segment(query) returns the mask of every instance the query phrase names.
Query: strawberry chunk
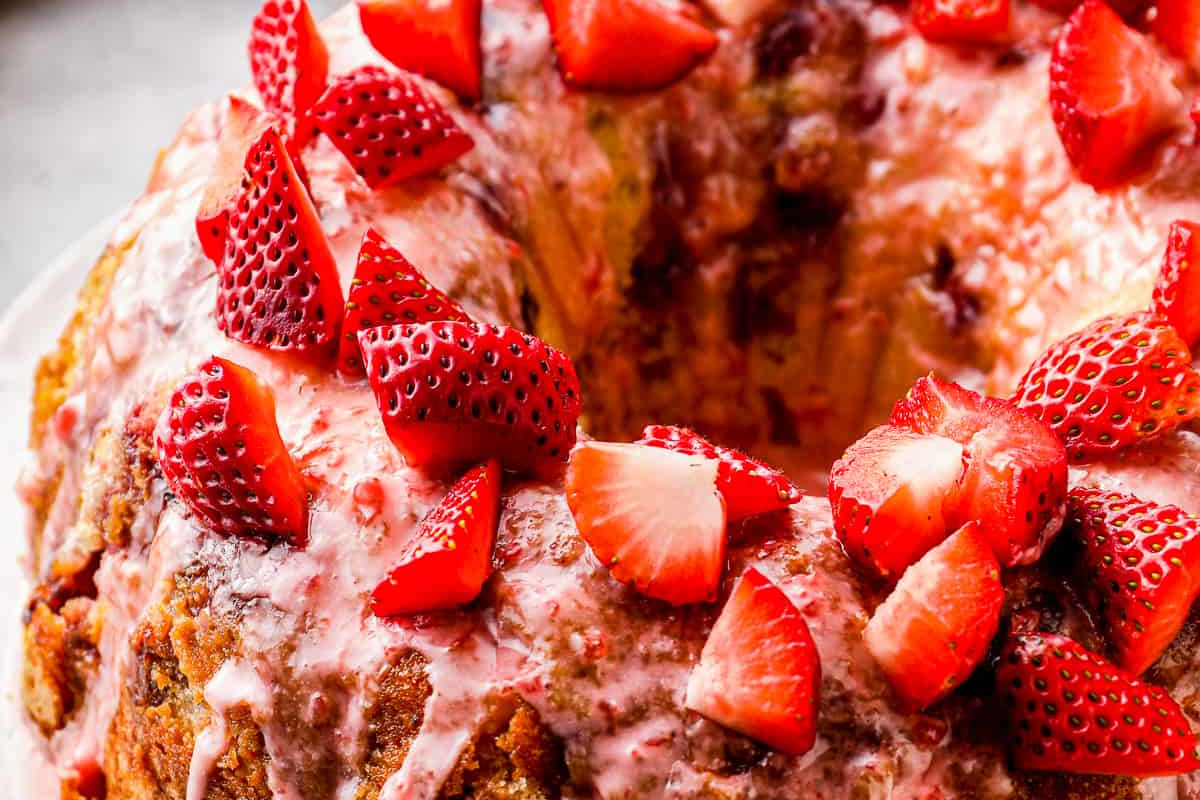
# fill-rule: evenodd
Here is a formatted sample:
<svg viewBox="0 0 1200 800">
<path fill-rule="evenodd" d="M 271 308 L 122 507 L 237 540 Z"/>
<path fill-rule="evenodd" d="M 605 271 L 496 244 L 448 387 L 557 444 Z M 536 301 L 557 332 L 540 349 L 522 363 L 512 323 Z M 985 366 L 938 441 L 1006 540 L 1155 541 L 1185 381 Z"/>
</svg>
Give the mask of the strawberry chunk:
<svg viewBox="0 0 1200 800">
<path fill-rule="evenodd" d="M 1073 773 L 1122 775 L 1140 778 L 1180 774 L 1200 768 L 1195 737 L 1180 707 L 1161 688 L 1147 684 L 1064 636 L 1049 634 L 1014 636 L 1001 658 L 997 678 L 999 691 L 1007 692 L 1014 736 L 1014 761 L 1019 768 Z"/>
<path fill-rule="evenodd" d="M 639 443 L 692 455 L 700 455 L 718 462 L 718 475 L 717 486 L 725 500 L 728 520 L 734 521 L 759 514 L 784 509 L 800 500 L 803 493 L 782 472 L 735 450 L 713 444 L 689 429 L 671 426 L 652 425 L 645 428 Z"/>
<path fill-rule="evenodd" d="M 1143 165 L 1152 146 L 1171 130 L 1182 95 L 1173 85 L 1169 68 L 1145 37 L 1126 25 L 1103 0 L 1085 0 L 1064 24 L 1052 52 L 1050 67 L 1050 100 L 1053 119 L 1067 155 L 1080 179 L 1098 189 L 1110 188 L 1124 182 Z"/>
<path fill-rule="evenodd" d="M 368 229 L 363 238 L 341 328 L 341 344 L 338 357 L 338 368 L 347 378 L 360 378 L 366 376 L 358 339 L 359 333 L 374 327 L 391 324 L 444 320 L 467 322 L 471 319 L 457 302 L 434 286 L 397 250 L 389 244 L 374 229 Z"/>
<path fill-rule="evenodd" d="M 568 357 L 535 337 L 509 327 L 458 322 L 433 322 L 384 326 L 360 332 L 359 339 L 369 380 L 390 438 L 411 466 L 473 462 L 494 457 L 506 467 L 550 477 L 558 471 L 574 443 L 581 404 L 578 378 Z"/>
<path fill-rule="evenodd" d="M 205 525 L 216 532 L 232 535 L 282 538 L 299 547 L 306 543 L 308 526 L 307 493 L 301 474 L 282 441 L 275 417 L 273 393 L 249 369 L 215 356 L 182 382 L 172 397 L 156 429 L 156 449 L 165 480 L 172 493 Z"/>
<path fill-rule="evenodd" d="M 997 43 L 1007 41 L 1011 36 L 1011 0 L 914 0 L 912 7 L 913 21 L 919 32 L 927 39 L 938 42 L 961 43 Z"/>
<path fill-rule="evenodd" d="M 905 572 L 890 595 L 876 610 L 864 632 L 865 643 L 887 677 L 904 712 L 920 710 L 947 696 L 967 679 L 983 659 L 998 628 L 1004 592 L 1000 579 L 1000 567 L 981 525 L 972 521 L 933 549 Z"/>
<path fill-rule="evenodd" d="M 681 79 L 714 51 L 719 41 L 715 34 L 696 22 L 655 0 L 542 0 L 554 40 L 561 74 L 569 86 L 579 89 L 618 93 L 648 92 L 662 89 Z"/>
<path fill-rule="evenodd" d="M 253 21 L 249 45 L 249 58 L 253 80 L 267 110 L 285 120 L 287 133 L 303 143 L 307 136 L 306 128 L 300 122 L 324 89 L 328 75 L 329 55 L 305 0 L 267 0 Z"/>
<path fill-rule="evenodd" d="M 464 475 L 425 519 L 403 547 L 397 564 L 373 592 L 371 606 L 374 613 L 381 617 L 412 614 L 454 608 L 471 602 L 477 597 L 492 571 L 491 557 L 499 519 L 501 473 L 498 462 L 490 461 Z"/>
<path fill-rule="evenodd" d="M 313 108 L 314 122 L 343 154 L 360 177 L 374 190 L 406 179 L 435 172 L 470 150 L 475 144 L 438 102 L 427 94 L 411 77 L 369 65 L 335 79 Z"/>
<path fill-rule="evenodd" d="M 782 590 L 751 566 L 737 581 L 705 644 L 699 662 L 691 674 L 685 696 L 686 707 L 725 726 L 764 743 L 782 753 L 801 757 L 814 746 L 819 709 L 821 670 L 818 652 L 804 617 Z"/>
<path fill-rule="evenodd" d="M 567 500 L 580 533 L 598 559 L 618 581 L 631 584 L 638 592 L 676 605 L 708 601 L 716 598 L 724 563 L 726 514 L 724 502 L 716 486 L 719 464 L 702 456 L 684 454 L 642 445 L 588 441 L 579 444 L 571 453 L 566 482 Z"/>
<path fill-rule="evenodd" d="M 358 7 L 362 29 L 376 50 L 399 68 L 422 75 L 449 88 L 466 100 L 478 100 L 481 95 L 481 0 L 358 0 Z"/>
<path fill-rule="evenodd" d="M 1165 318 L 1145 311 L 1129 315 L 1105 317 L 1056 343 L 1034 362 L 1020 381 L 1013 399 L 1017 405 L 1047 423 L 1064 442 L 1070 459 L 1077 461 L 1118 450 L 1174 427 L 1200 414 L 1200 375 L 1190 367 L 1192 359 L 1186 344 Z"/>
<path fill-rule="evenodd" d="M 1154 13 L 1149 16 L 1149 28 L 1152 34 L 1160 40 L 1173 55 L 1184 61 L 1194 69 L 1200 69 L 1200 4 L 1195 0 L 1157 0 L 1154 4 Z"/>
<path fill-rule="evenodd" d="M 1177 220 L 1171 224 L 1160 272 L 1154 288 L 1150 310 L 1165 317 L 1189 346 L 1200 340 L 1200 225 L 1184 220 Z"/>
</svg>

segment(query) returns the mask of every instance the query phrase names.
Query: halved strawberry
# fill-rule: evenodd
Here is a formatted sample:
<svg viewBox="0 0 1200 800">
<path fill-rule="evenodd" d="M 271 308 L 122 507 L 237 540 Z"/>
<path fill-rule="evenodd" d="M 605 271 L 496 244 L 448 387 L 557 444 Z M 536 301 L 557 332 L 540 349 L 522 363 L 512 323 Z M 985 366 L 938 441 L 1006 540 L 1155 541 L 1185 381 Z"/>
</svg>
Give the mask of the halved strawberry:
<svg viewBox="0 0 1200 800">
<path fill-rule="evenodd" d="M 425 518 L 409 540 L 404 544 L 397 564 L 373 592 L 371 606 L 377 616 L 405 615 L 452 608 L 469 603 L 477 597 L 492 571 L 491 559 L 499 515 L 501 472 L 497 462 L 491 461 L 484 465 L 474 468 L 457 481 L 440 503 Z"/>
<path fill-rule="evenodd" d="M 1159 276 L 1154 288 L 1150 310 L 1165 317 L 1189 346 L 1200 340 L 1200 225 L 1184 220 L 1178 220 L 1171 223 Z"/>
<path fill-rule="evenodd" d="M 942 436 L 917 434 L 886 425 L 876 428 L 850 446 L 832 468 L 828 488 L 834 528 L 845 549 L 859 565 L 883 577 L 895 580 L 925 553 L 945 539 L 949 529 L 946 514 L 958 505 L 958 487 L 964 473 L 964 449 L 959 443 Z"/>
<path fill-rule="evenodd" d="M 911 7 L 915 26 L 926 39 L 939 42 L 964 43 L 995 43 L 1007 41 L 1011 35 L 1011 0 L 914 0 Z"/>
<path fill-rule="evenodd" d="M 655 0 L 542 0 L 555 43 L 560 71 L 566 84 L 578 89 L 623 93 L 646 92 L 661 89 L 681 79 L 715 50 L 719 41 L 716 35 L 695 21 Z"/>
<path fill-rule="evenodd" d="M 362 29 L 377 51 L 399 68 L 422 75 L 449 88 L 465 100 L 478 100 L 481 94 L 481 0 L 357 0 Z"/>
<path fill-rule="evenodd" d="M 821 668 L 818 652 L 804 618 L 785 593 L 751 566 L 741 575 L 706 641 L 699 662 L 690 675 L 684 706 L 725 726 L 764 743 L 778 751 L 795 756 L 805 755 L 814 746 L 819 709 Z"/>
<path fill-rule="evenodd" d="M 465 322 L 471 319 L 458 303 L 435 287 L 397 250 L 390 245 L 373 229 L 367 229 L 360 247 L 355 276 L 351 285 L 341 329 L 341 344 L 338 357 L 339 370 L 347 377 L 360 378 L 366 375 L 358 338 L 361 331 L 387 324 L 448 320 Z"/>
<path fill-rule="evenodd" d="M 951 528 L 977 519 L 1002 566 L 1034 563 L 1060 527 L 1067 486 L 1067 452 L 1049 426 L 1005 400 L 985 396 L 930 375 L 917 381 L 906 397 L 895 405 L 889 424 L 916 433 L 942 435 L 963 445 L 967 463 L 957 506 L 946 511 Z"/>
<path fill-rule="evenodd" d="M 1153 13 L 1149 17 L 1149 29 L 1167 48 L 1172 54 L 1186 62 L 1194 69 L 1200 69 L 1200 4 L 1195 0 L 1156 0 Z"/>
<path fill-rule="evenodd" d="M 998 626 L 1005 594 L 1000 579 L 1000 566 L 980 523 L 970 522 L 929 552 L 905 572 L 888 598 L 877 608 L 864 632 L 865 645 L 880 665 L 899 700 L 899 707 L 906 712 L 920 710 L 943 698 L 966 680 L 984 658 Z"/>
<path fill-rule="evenodd" d="M 1013 401 L 1020 407 L 1047 423 L 1065 443 L 1069 457 L 1074 460 L 1109 453 L 1170 429 L 1200 414 L 1200 375 L 1190 367 L 1192 358 L 1186 344 L 1165 318 L 1145 311 L 1128 315 L 1107 316 L 1056 343 L 1033 363 L 1018 385 Z"/>
<path fill-rule="evenodd" d="M 1007 693 L 1014 737 L 1014 760 L 1019 768 L 1073 773 L 1125 775 L 1139 778 L 1180 774 L 1200 768 L 1195 736 L 1180 707 L 1161 688 L 1149 685 L 1064 636 L 1048 634 L 1014 636 L 1001 658 L 997 678 L 999 691 Z"/>
<path fill-rule="evenodd" d="M 508 468 L 554 475 L 574 444 L 581 403 L 578 378 L 568 357 L 535 337 L 509 327 L 459 322 L 431 322 L 383 326 L 360 332 L 359 338 L 369 380 L 391 439 L 410 465 L 447 464 L 495 458 Z"/>
<path fill-rule="evenodd" d="M 459 127 L 452 117 L 409 76 L 390 72 L 380 67 L 367 66 L 335 79 L 314 106 L 312 113 L 315 124 L 345 156 L 360 177 L 373 189 L 390 185 L 405 179 L 434 172 L 454 161 L 475 146 L 472 138 Z"/>
<path fill-rule="evenodd" d="M 718 463 L 699 455 L 687 455 L 645 445 L 589 441 L 578 444 L 571 453 L 566 482 L 567 500 L 581 536 L 618 581 L 629 583 L 642 594 L 676 604 L 710 601 L 716 597 L 724 564 L 726 515 L 724 502 L 717 489 Z"/>
<path fill-rule="evenodd" d="M 160 467 L 170 490 L 202 522 L 216 532 L 233 535 L 281 537 L 300 547 L 306 542 L 308 525 L 307 492 L 301 474 L 282 441 L 276 421 L 273 393 L 250 370 L 220 357 L 212 357 L 182 383 L 171 398 L 156 429 L 156 445 Z"/>
<path fill-rule="evenodd" d="M 1050 100 L 1053 119 L 1067 155 L 1082 180 L 1100 190 L 1121 184 L 1142 165 L 1151 146 L 1169 132 L 1182 97 L 1172 83 L 1170 69 L 1145 37 L 1128 26 L 1103 0 L 1085 0 L 1064 24 L 1052 52 L 1050 67 Z"/>
<path fill-rule="evenodd" d="M 230 338 L 261 347 L 319 358 L 331 355 L 336 346 L 343 304 L 337 265 L 309 195 L 301 182 L 278 132 L 272 127 L 263 132 L 245 157 L 246 176 L 230 219 L 229 235 L 219 273 L 216 316 L 219 328 Z"/>
<path fill-rule="evenodd" d="M 307 136 L 306 127 L 300 123 L 325 87 L 328 74 L 329 55 L 305 0 L 267 0 L 253 21 L 249 45 L 249 58 L 253 80 L 266 108 L 286 121 L 288 134 L 297 138 L 302 145 Z"/>
<path fill-rule="evenodd" d="M 784 509 L 800 500 L 803 493 L 784 473 L 738 451 L 713 444 L 689 429 L 672 426 L 651 425 L 645 427 L 639 443 L 692 455 L 698 455 L 717 461 L 719 466 L 717 486 L 725 500 L 728 520 L 734 521 L 758 514 Z"/>
</svg>

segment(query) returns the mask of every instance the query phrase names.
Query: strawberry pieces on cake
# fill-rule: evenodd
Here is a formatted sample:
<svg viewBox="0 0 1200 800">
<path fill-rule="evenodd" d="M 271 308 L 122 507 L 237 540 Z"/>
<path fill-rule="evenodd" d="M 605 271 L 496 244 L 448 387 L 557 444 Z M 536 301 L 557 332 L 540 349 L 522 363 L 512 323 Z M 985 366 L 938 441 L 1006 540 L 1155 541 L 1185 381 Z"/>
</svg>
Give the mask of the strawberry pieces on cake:
<svg viewBox="0 0 1200 800">
<path fill-rule="evenodd" d="M 324 90 L 328 75 L 329 55 L 305 0 L 267 0 L 253 21 L 249 47 L 249 57 L 254 84 L 262 98 L 265 108 L 285 121 L 287 133 L 298 138 L 301 143 L 307 138 L 306 126 L 302 123 L 309 109 Z"/>
<path fill-rule="evenodd" d="M 1171 223 L 1160 272 L 1154 288 L 1150 311 L 1161 315 L 1170 323 L 1190 347 L 1200 340 L 1200 225 L 1189 221 L 1178 220 Z"/>
<path fill-rule="evenodd" d="M 1185 62 L 1194 69 L 1200 69 L 1200 4 L 1193 0 L 1156 0 L 1153 5 L 1153 12 L 1149 17 L 1149 29 L 1153 35 L 1161 41 L 1172 54 Z"/>
<path fill-rule="evenodd" d="M 1011 0 L 914 0 L 911 7 L 914 24 L 924 37 L 932 41 L 954 43 L 1001 43 L 1010 38 L 1012 22 Z"/>
<path fill-rule="evenodd" d="M 481 0 L 357 0 L 362 30 L 378 52 L 401 69 L 419 74 L 443 85 L 455 92 L 464 100 L 478 100 L 481 95 Z"/>
</svg>

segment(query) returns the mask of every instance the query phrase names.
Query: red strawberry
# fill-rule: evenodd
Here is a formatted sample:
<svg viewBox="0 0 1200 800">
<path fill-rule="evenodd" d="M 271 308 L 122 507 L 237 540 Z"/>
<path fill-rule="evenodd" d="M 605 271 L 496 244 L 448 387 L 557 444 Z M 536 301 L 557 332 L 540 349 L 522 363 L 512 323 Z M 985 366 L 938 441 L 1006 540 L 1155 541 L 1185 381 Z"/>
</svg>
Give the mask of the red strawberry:
<svg viewBox="0 0 1200 800">
<path fill-rule="evenodd" d="M 560 73 L 568 85 L 579 89 L 621 93 L 647 92 L 664 88 L 681 79 L 715 50 L 719 40 L 711 31 L 684 15 L 655 0 L 542 0 L 557 50 Z"/>
<path fill-rule="evenodd" d="M 864 568 L 894 581 L 910 565 L 946 538 L 949 526 L 945 513 L 956 508 L 958 487 L 964 473 L 964 447 L 946 437 L 917 434 L 889 426 L 880 426 L 849 447 L 832 468 L 828 486 L 834 529 L 849 555 Z"/>
<path fill-rule="evenodd" d="M 282 441 L 275 417 L 273 393 L 248 369 L 219 357 L 212 357 L 184 381 L 172 397 L 155 431 L 158 459 L 169 490 L 212 530 L 225 534 L 281 537 L 300 547 L 307 540 L 307 492 L 300 473 Z"/>
<path fill-rule="evenodd" d="M 685 697 L 685 707 L 793 757 L 806 754 L 814 745 L 819 710 L 821 667 L 818 653 L 804 617 L 783 591 L 751 566 L 737 581 L 705 644 L 699 662 L 690 676 Z"/>
<path fill-rule="evenodd" d="M 1200 410 L 1200 376 L 1190 367 L 1191 357 L 1187 345 L 1164 318 L 1146 311 L 1124 316 L 1107 316 L 1056 343 L 1033 363 L 1020 381 L 1013 399 L 1017 405 L 1047 423 L 1064 442 L 1069 456 L 1075 460 L 1119 450 L 1195 417 Z"/>
<path fill-rule="evenodd" d="M 996 43 L 1008 40 L 1011 35 L 1011 0 L 914 0 L 911 8 L 915 26 L 926 39 L 939 42 L 964 43 Z"/>
<path fill-rule="evenodd" d="M 314 207 L 276 130 L 266 129 L 244 159 L 247 175 L 231 216 L 228 241 L 219 274 L 216 315 L 219 328 L 231 338 L 257 346 L 318 357 L 329 355 L 335 347 L 343 304 L 338 269 Z"/>
<path fill-rule="evenodd" d="M 1082 180 L 1098 189 L 1110 188 L 1123 182 L 1143 164 L 1147 150 L 1173 127 L 1173 111 L 1181 101 L 1167 65 L 1144 36 L 1127 26 L 1103 0 L 1085 0 L 1064 24 L 1052 52 L 1050 67 L 1050 100 L 1053 118 L 1067 155 Z"/>
<path fill-rule="evenodd" d="M 225 251 L 230 214 L 243 183 L 245 157 L 250 148 L 271 124 L 270 116 L 238 95 L 230 94 L 221 133 L 215 171 L 205 190 L 196 221 L 197 230 L 203 250 L 210 260 L 219 266 Z"/>
<path fill-rule="evenodd" d="M 692 455 L 698 455 L 719 462 L 717 486 L 725 500 L 728 520 L 734 521 L 762 513 L 784 509 L 800 500 L 803 493 L 782 472 L 735 450 L 712 444 L 689 429 L 671 426 L 652 425 L 645 428 L 639 443 Z"/>
<path fill-rule="evenodd" d="M 369 380 L 391 439 L 410 465 L 459 463 L 495 458 L 507 467 L 551 476 L 573 446 L 581 404 L 578 379 L 570 359 L 535 337 L 509 327 L 458 322 L 433 322 L 376 327 L 358 334 Z"/>
<path fill-rule="evenodd" d="M 360 177 L 373 189 L 390 185 L 405 179 L 434 172 L 454 161 L 473 147 L 474 143 L 437 101 L 428 95 L 413 78 L 369 65 L 335 79 L 313 108 L 313 117 L 317 126 L 345 156 Z"/>
<path fill-rule="evenodd" d="M 1154 13 L 1150 15 L 1149 29 L 1167 48 L 1172 54 L 1186 62 L 1194 68 L 1200 69 L 1200 5 L 1194 0 L 1158 0 L 1154 5 Z"/>
<path fill-rule="evenodd" d="M 1165 317 L 1189 346 L 1200 340 L 1200 269 L 1194 269 L 1193 264 L 1200 265 L 1200 225 L 1185 220 L 1177 220 L 1170 225 L 1166 248 L 1158 279 L 1155 286 L 1150 310 Z"/>
<path fill-rule="evenodd" d="M 399 68 L 422 75 L 451 89 L 464 99 L 477 101 L 481 94 L 481 0 L 357 0 L 362 29 L 377 51 Z"/>
<path fill-rule="evenodd" d="M 895 405 L 889 424 L 916 433 L 941 435 L 962 444 L 968 461 L 961 485 L 960 504 L 946 513 L 952 528 L 977 519 L 1002 566 L 1034 563 L 1059 528 L 1067 485 L 1067 454 L 1062 444 L 1047 425 L 1002 399 L 984 396 L 932 376 L 919 379 L 906 398 Z"/>
<path fill-rule="evenodd" d="M 305 126 L 297 123 L 303 120 L 308 110 L 324 90 L 328 74 L 329 55 L 305 0 L 266 0 L 253 22 L 249 45 L 249 57 L 254 83 L 267 109 L 288 122 L 287 131 L 303 142 L 307 137 Z"/>
<path fill-rule="evenodd" d="M 361 331 L 386 324 L 447 320 L 466 322 L 471 319 L 457 302 L 430 284 L 423 275 L 373 229 L 369 229 L 365 234 L 360 248 L 355 276 L 351 286 L 341 330 L 341 345 L 338 357 L 339 370 L 349 378 L 359 378 L 365 376 L 358 336 Z"/>
<path fill-rule="evenodd" d="M 678 605 L 715 600 L 724 564 L 726 516 L 724 502 L 717 488 L 718 463 L 696 455 L 687 455 L 644 445 L 588 441 L 580 443 L 571 453 L 566 482 L 567 500 L 581 535 L 596 556 L 619 581 L 629 583 L 640 593 Z"/>
<path fill-rule="evenodd" d="M 454 608 L 471 602 L 477 597 L 492 571 L 491 559 L 499 515 L 501 473 L 498 463 L 490 460 L 486 465 L 477 467 L 458 480 L 445 497 L 423 521 L 402 549 L 398 563 L 372 593 L 371 608 L 377 616 L 394 616 Z"/>
<path fill-rule="evenodd" d="M 928 553 L 904 573 L 891 594 L 876 610 L 864 632 L 865 643 L 887 677 L 904 711 L 910 712 L 927 707 L 946 696 L 968 678 L 982 660 L 998 628 L 1004 593 L 1000 580 L 1000 566 L 979 523 L 970 522 Z"/>
<path fill-rule="evenodd" d="M 1186 773 L 1200 767 L 1195 750 L 1196 740 L 1179 706 L 1161 688 L 1146 684 L 1064 636 L 1048 634 L 1014 636 L 1001 659 L 997 677 L 999 690 L 1007 693 L 1014 736 L 1014 758 L 1018 768 L 1072 773 L 1125 775 L 1139 778 Z"/>
</svg>

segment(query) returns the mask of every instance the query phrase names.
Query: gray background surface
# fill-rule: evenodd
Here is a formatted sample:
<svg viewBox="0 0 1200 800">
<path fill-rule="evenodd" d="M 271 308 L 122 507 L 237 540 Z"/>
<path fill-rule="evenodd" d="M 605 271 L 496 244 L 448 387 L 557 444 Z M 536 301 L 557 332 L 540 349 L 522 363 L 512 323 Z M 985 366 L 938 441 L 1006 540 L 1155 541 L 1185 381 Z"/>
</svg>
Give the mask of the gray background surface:
<svg viewBox="0 0 1200 800">
<path fill-rule="evenodd" d="M 6 308 L 15 294 L 60 251 L 94 225 L 139 195 L 157 151 L 170 142 L 185 111 L 248 81 L 245 46 L 251 20 L 261 3 L 251 0 L 0 0 L 0 309 Z M 337 0 L 309 0 L 318 19 L 341 5 Z"/>
</svg>

